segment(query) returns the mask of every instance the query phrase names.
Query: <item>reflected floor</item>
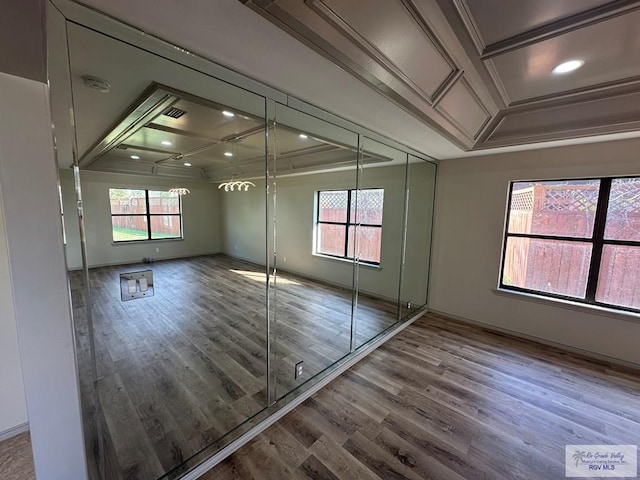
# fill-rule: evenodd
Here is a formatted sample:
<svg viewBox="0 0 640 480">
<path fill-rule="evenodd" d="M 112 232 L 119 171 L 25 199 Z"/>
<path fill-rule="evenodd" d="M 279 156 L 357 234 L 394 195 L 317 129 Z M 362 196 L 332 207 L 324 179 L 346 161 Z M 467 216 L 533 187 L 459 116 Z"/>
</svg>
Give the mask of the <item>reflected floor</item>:
<svg viewBox="0 0 640 480">
<path fill-rule="evenodd" d="M 108 479 L 145 479 L 158 478 L 265 407 L 267 403 L 267 366 L 265 296 L 265 277 L 261 266 L 220 255 L 90 269 L 97 384 L 102 408 L 98 408 L 94 390 L 88 327 L 85 314 L 82 274 L 71 271 L 71 280 L 82 400 L 91 475 L 96 478 L 100 448 L 105 452 L 103 468 Z M 293 275 L 278 273 L 273 329 L 276 341 L 273 351 L 276 376 L 276 395 L 280 397 L 347 354 L 351 340 L 351 291 Z M 356 333 L 359 344 L 373 337 L 396 322 L 397 304 L 360 294 L 358 300 Z M 119 273 L 153 269 L 155 296 L 124 302 L 120 298 Z M 301 378 L 294 379 L 294 364 L 304 359 L 305 372 Z"/>
</svg>

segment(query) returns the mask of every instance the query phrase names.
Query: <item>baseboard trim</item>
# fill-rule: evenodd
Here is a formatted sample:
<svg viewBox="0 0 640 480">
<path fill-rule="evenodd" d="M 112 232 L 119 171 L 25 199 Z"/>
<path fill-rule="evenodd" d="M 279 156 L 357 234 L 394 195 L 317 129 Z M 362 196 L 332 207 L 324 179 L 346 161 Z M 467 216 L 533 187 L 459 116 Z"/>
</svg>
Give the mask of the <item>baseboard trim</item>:
<svg viewBox="0 0 640 480">
<path fill-rule="evenodd" d="M 143 259 L 133 260 L 128 260 L 121 262 L 116 262 L 100 264 L 90 265 L 89 269 L 118 266 L 124 266 L 138 264 L 152 265 L 153 263 L 172 260 L 187 259 L 202 256 L 210 256 L 221 255 L 221 252 L 213 252 L 209 253 L 198 253 L 182 255 L 163 257 L 153 258 L 151 262 L 145 263 Z M 82 265 L 81 266 L 68 268 L 68 271 L 76 271 L 83 270 Z"/>
<path fill-rule="evenodd" d="M 433 313 L 439 315 L 464 323 L 480 327 L 487 330 L 530 341 L 549 346 L 562 350 L 612 364 L 636 370 L 640 370 L 640 364 L 586 350 L 576 347 L 512 330 L 496 326 L 471 319 L 435 309 L 429 309 L 427 313 Z"/>
<path fill-rule="evenodd" d="M 0 442 L 7 440 L 13 437 L 23 433 L 29 431 L 29 426 L 28 421 L 24 423 L 16 426 L 4 431 L 0 432 Z"/>
<path fill-rule="evenodd" d="M 378 338 L 362 350 L 356 353 L 314 385 L 247 432 L 180 478 L 180 480 L 196 480 L 226 458 L 257 436 L 339 376 L 371 353 L 425 314 L 428 310 L 424 309 Z"/>
</svg>

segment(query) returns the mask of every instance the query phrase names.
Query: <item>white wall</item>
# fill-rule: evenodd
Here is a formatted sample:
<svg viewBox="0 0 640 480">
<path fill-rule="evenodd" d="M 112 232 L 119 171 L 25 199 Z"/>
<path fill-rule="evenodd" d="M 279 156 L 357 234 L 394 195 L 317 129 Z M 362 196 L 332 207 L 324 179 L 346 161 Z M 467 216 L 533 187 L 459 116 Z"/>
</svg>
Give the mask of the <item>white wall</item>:
<svg viewBox="0 0 640 480">
<path fill-rule="evenodd" d="M 439 164 L 432 270 L 429 300 L 432 309 L 493 326 L 629 362 L 640 364 L 640 322 L 621 320 L 618 316 L 606 316 L 546 303 L 536 303 L 514 296 L 507 296 L 494 293 L 498 280 L 508 185 L 509 180 L 543 179 L 632 174 L 640 174 L 640 139 L 618 141 L 444 161 Z"/>
<path fill-rule="evenodd" d="M 57 169 L 54 153 L 47 85 L 38 82 L 0 73 L 0 182 L 7 248 L 27 406 L 36 473 L 39 479 L 86 479 L 77 377 L 75 361 L 68 282 L 66 274 L 57 186 Z"/>
<path fill-rule="evenodd" d="M 0 433 L 13 429 L 27 422 L 27 416 L 22 375 L 21 363 L 19 353 L 13 298 L 13 292 L 10 277 L 4 222 L 4 216 L 1 201 L 0 204 L 0 306 L 0 361 L 0 409 Z"/>
<path fill-rule="evenodd" d="M 276 221 L 278 265 L 281 269 L 345 286 L 352 286 L 353 267 L 350 262 L 313 255 L 314 219 L 315 192 L 322 190 L 355 188 L 355 171 L 339 172 L 283 177 L 277 180 L 277 204 Z M 366 188 L 384 188 L 383 230 L 380 268 L 361 266 L 359 273 L 359 287 L 362 291 L 392 299 L 397 298 L 400 262 L 404 204 L 405 173 L 404 166 L 367 168 L 361 178 L 361 187 Z M 264 264 L 264 237 L 265 215 L 264 183 L 256 183 L 257 187 L 247 192 L 221 192 L 223 233 L 223 251 L 230 255 Z M 421 205 L 424 210 L 412 209 L 412 219 L 430 223 L 429 209 L 433 192 L 427 169 L 420 175 L 416 166 L 416 178 L 421 177 L 425 182 L 425 189 L 414 188 L 412 199 L 416 206 Z M 428 244 L 424 241 L 420 246 L 421 252 L 412 251 L 408 257 L 415 262 L 428 265 Z M 411 269 L 412 278 L 407 278 L 406 285 L 415 285 L 426 278 L 424 269 Z M 407 296 L 421 289 L 406 289 Z M 414 304 L 419 303 L 416 299 L 410 298 Z M 426 235 L 421 229 L 419 235 Z"/>
<path fill-rule="evenodd" d="M 81 170 L 80 176 L 84 210 L 88 262 L 90 266 L 109 265 L 139 262 L 144 258 L 162 259 L 214 253 L 220 252 L 220 246 L 219 193 L 215 185 L 198 182 L 187 182 L 154 177 L 101 173 Z M 169 189 L 177 186 L 188 188 L 191 193 L 183 197 L 183 240 L 168 240 L 148 242 L 113 244 L 109 198 L 109 188 L 128 188 Z M 77 216 L 75 209 L 75 194 L 72 170 L 60 170 L 60 182 L 62 187 L 65 216 L 65 228 L 67 236 L 67 262 L 70 269 L 82 267 Z"/>
<path fill-rule="evenodd" d="M 27 417 L 20 357 L 19 353 L 14 304 L 6 240 L 5 221 L 2 202 L 0 200 L 0 386 L 0 435 L 14 433 L 27 422 Z M 42 23 L 44 4 L 43 0 L 0 0 L 0 10 L 2 14 L 0 33 L 0 72 L 44 82 L 46 81 L 44 31 L 41 27 Z M 3 102 L 2 119 L 10 119 L 11 112 Z M 0 92 L 0 99 L 5 100 L 1 93 L 11 94 L 7 92 Z M 5 76 L 4 80 L 14 77 Z"/>
</svg>

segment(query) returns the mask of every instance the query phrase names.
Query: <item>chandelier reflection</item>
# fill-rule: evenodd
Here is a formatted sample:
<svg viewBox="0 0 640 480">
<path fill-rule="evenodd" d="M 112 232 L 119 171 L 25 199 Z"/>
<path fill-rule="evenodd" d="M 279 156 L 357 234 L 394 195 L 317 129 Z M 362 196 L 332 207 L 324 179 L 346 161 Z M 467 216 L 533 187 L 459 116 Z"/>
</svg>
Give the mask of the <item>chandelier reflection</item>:
<svg viewBox="0 0 640 480">
<path fill-rule="evenodd" d="M 225 191 L 233 191 L 237 189 L 237 191 L 248 191 L 249 187 L 255 187 L 255 184 L 249 181 L 238 181 L 230 180 L 232 181 L 221 183 L 218 188 L 219 189 L 224 188 Z"/>
<path fill-rule="evenodd" d="M 185 194 L 190 194 L 190 190 L 186 188 L 182 187 L 177 187 L 179 188 L 173 188 L 169 190 L 169 194 L 170 193 L 175 195 L 176 194 L 180 196 L 187 195 Z"/>
</svg>

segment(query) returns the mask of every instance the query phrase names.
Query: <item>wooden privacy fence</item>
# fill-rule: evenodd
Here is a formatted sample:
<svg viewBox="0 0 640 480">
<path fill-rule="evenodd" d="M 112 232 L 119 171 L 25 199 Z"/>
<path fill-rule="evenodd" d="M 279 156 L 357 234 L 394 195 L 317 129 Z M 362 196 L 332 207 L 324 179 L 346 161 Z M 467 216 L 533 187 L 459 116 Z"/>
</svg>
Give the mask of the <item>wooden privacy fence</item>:
<svg viewBox="0 0 640 480">
<path fill-rule="evenodd" d="M 591 243 L 515 237 L 509 237 L 505 254 L 505 270 L 503 276 L 504 283 L 535 290 L 580 297 L 584 297 L 591 256 Z M 598 185 L 570 185 L 537 185 L 513 191 L 512 195 L 508 231 L 514 233 L 584 237 L 591 238 L 597 203 Z M 618 305 L 640 305 L 640 288 L 636 272 L 640 265 L 640 248 L 634 247 L 605 245 L 601 265 L 597 300 Z M 629 196 L 628 202 L 621 193 L 618 198 L 610 200 L 605 237 L 620 240 L 637 240 L 640 230 L 640 201 Z M 638 191 L 638 184 L 629 187 Z"/>
<path fill-rule="evenodd" d="M 147 232 L 146 200 L 145 197 L 133 197 L 124 199 L 111 199 L 112 227 Z M 176 236 L 180 235 L 180 218 L 177 214 L 179 211 L 179 205 L 177 201 L 171 202 L 172 199 L 151 197 L 149 200 L 149 207 L 152 214 L 151 219 L 151 228 L 154 235 L 167 235 Z M 167 215 L 160 215 L 165 212 Z"/>
</svg>

